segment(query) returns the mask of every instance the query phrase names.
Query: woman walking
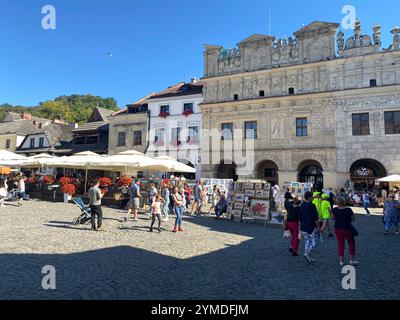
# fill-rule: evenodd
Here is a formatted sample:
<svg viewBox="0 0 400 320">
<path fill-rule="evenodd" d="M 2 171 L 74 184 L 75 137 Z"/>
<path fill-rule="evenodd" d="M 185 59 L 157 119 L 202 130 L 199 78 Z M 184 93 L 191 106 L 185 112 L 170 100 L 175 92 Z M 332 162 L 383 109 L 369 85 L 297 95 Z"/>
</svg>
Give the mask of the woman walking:
<svg viewBox="0 0 400 320">
<path fill-rule="evenodd" d="M 354 213 L 350 207 L 346 207 L 346 200 L 342 197 L 337 198 L 337 207 L 333 209 L 333 215 L 335 222 L 335 232 L 338 244 L 338 251 L 340 266 L 344 266 L 344 262 L 345 242 L 347 242 L 349 246 L 350 256 L 350 265 L 355 266 L 359 265 L 359 262 L 355 260 L 356 250 L 355 241 L 354 236 L 352 230 L 352 222 L 354 222 Z"/>
<path fill-rule="evenodd" d="M 153 232 L 153 227 L 156 219 L 157 217 L 158 223 L 158 232 L 161 233 L 161 205 L 164 204 L 165 204 L 165 200 L 158 194 L 157 193 L 154 197 L 153 202 L 151 207 L 152 209 L 152 217 L 150 229 L 150 230 L 148 231 Z"/>
<path fill-rule="evenodd" d="M 287 205 L 287 209 L 288 211 L 285 219 L 287 224 L 287 226 L 291 234 L 291 246 L 289 250 L 293 257 L 294 256 L 298 256 L 299 238 L 299 217 L 300 203 L 301 203 L 297 197 L 290 201 Z"/>
<path fill-rule="evenodd" d="M 311 252 L 317 248 L 318 242 L 317 244 L 319 229 L 319 218 L 316 206 L 312 202 L 313 198 L 313 194 L 310 192 L 306 192 L 304 197 L 304 201 L 300 207 L 299 212 L 299 219 L 300 223 L 299 227 L 301 231 L 300 236 L 304 237 L 304 256 L 307 262 L 311 264 L 315 260 L 311 258 Z"/>
<path fill-rule="evenodd" d="M 385 230 L 384 234 L 387 235 L 390 229 L 390 228 L 394 227 L 396 231 L 395 232 L 397 236 L 399 233 L 399 224 L 400 208 L 400 204 L 397 200 L 396 202 L 394 195 L 390 195 L 386 201 L 384 205 L 384 218 Z"/>
<path fill-rule="evenodd" d="M 182 225 L 183 216 L 184 208 L 184 197 L 178 192 L 178 188 L 174 188 L 172 197 L 174 205 L 174 209 L 176 214 L 176 219 L 174 228 L 173 232 L 175 233 L 179 231 L 183 232 Z"/>
<path fill-rule="evenodd" d="M 164 200 L 163 211 L 162 209 L 163 215 L 164 217 L 163 222 L 167 222 L 169 220 L 169 216 L 170 208 L 169 210 L 170 202 L 170 193 L 169 186 L 168 184 L 164 184 L 163 188 L 163 192 L 162 195 Z"/>
</svg>

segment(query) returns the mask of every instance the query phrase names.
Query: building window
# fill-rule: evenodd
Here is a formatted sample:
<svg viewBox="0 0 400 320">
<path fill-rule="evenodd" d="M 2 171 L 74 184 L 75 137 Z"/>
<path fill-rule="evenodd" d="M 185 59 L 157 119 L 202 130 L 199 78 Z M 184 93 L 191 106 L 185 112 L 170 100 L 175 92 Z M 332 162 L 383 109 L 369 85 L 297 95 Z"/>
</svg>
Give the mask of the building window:
<svg viewBox="0 0 400 320">
<path fill-rule="evenodd" d="M 259 96 L 261 97 L 265 97 L 265 91 L 264 90 L 260 90 L 259 92 Z"/>
<path fill-rule="evenodd" d="M 116 146 L 125 146 L 126 144 L 126 132 L 119 132 L 118 135 L 118 145 Z"/>
<path fill-rule="evenodd" d="M 44 147 L 44 138 L 43 137 L 39 139 L 39 147 L 42 148 Z"/>
<path fill-rule="evenodd" d="M 184 103 L 184 112 L 192 112 L 192 113 L 194 112 L 194 108 L 193 103 Z"/>
<path fill-rule="evenodd" d="M 134 131 L 133 136 L 133 145 L 135 146 L 142 145 L 142 131 Z"/>
<path fill-rule="evenodd" d="M 181 141 L 180 142 L 180 138 L 181 128 L 177 127 L 179 128 L 174 128 L 172 129 L 171 142 L 173 144 L 179 145 Z"/>
<path fill-rule="evenodd" d="M 199 127 L 197 126 L 191 126 L 189 127 L 188 128 L 189 134 L 187 142 L 190 144 L 197 144 L 199 141 Z"/>
<path fill-rule="evenodd" d="M 257 139 L 257 123 L 256 121 L 253 121 L 249 122 L 245 122 L 245 139 Z"/>
<path fill-rule="evenodd" d="M 163 113 L 169 113 L 169 105 L 164 105 L 160 107 L 160 114 Z"/>
<path fill-rule="evenodd" d="M 10 149 L 11 147 L 11 141 L 12 140 L 8 139 L 6 141 L 6 149 Z"/>
<path fill-rule="evenodd" d="M 395 111 L 391 112 L 384 112 L 385 130 L 385 134 L 400 134 L 400 111 Z"/>
<path fill-rule="evenodd" d="M 361 113 L 357 114 L 353 114 L 352 117 L 352 126 L 353 136 L 361 136 L 368 135 L 370 134 L 369 117 L 369 113 Z"/>
<path fill-rule="evenodd" d="M 76 137 L 75 140 L 75 145 L 84 145 L 85 143 L 85 137 Z"/>
<path fill-rule="evenodd" d="M 377 80 L 375 79 L 371 79 L 370 82 L 370 87 L 377 87 Z"/>
<path fill-rule="evenodd" d="M 35 138 L 31 138 L 30 141 L 30 148 L 35 148 Z"/>
<path fill-rule="evenodd" d="M 293 95 L 295 93 L 295 89 L 292 87 L 291 87 L 288 89 L 289 95 Z"/>
<path fill-rule="evenodd" d="M 159 128 L 161 129 L 156 129 L 155 133 L 155 137 L 154 142 L 160 144 L 160 145 L 164 143 L 165 137 L 165 129 L 163 128 Z"/>
<path fill-rule="evenodd" d="M 86 144 L 91 145 L 98 144 L 99 142 L 99 137 L 97 136 L 88 136 L 86 139 Z"/>
<path fill-rule="evenodd" d="M 236 101 L 240 99 L 239 98 L 238 94 L 234 94 L 234 98 L 232 98 Z"/>
<path fill-rule="evenodd" d="M 128 114 L 132 114 L 148 112 L 148 105 L 142 105 L 140 106 L 134 106 L 128 107 Z"/>
<path fill-rule="evenodd" d="M 223 140 L 232 140 L 233 138 L 233 123 L 223 123 L 221 126 L 222 133 L 221 138 Z"/>
<path fill-rule="evenodd" d="M 299 137 L 304 137 L 308 136 L 308 119 L 306 118 L 297 118 L 296 121 L 296 136 Z"/>
</svg>

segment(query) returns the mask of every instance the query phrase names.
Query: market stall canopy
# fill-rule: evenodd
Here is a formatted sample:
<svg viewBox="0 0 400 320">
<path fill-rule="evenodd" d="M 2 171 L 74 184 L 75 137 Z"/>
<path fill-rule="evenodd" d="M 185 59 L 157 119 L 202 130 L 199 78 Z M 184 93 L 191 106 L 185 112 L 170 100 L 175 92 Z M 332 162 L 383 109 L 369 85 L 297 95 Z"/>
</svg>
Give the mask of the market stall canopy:
<svg viewBox="0 0 400 320">
<path fill-rule="evenodd" d="M 112 156 L 108 156 L 97 158 L 90 162 L 90 167 L 97 168 L 102 168 L 103 170 L 116 171 L 123 171 L 127 169 L 144 170 L 148 167 L 157 167 L 163 170 L 169 169 L 154 159 L 143 154 L 135 150 L 129 150 Z"/>
<path fill-rule="evenodd" d="M 100 155 L 89 151 L 85 151 L 87 152 L 81 152 L 68 157 L 66 156 L 58 158 L 54 158 L 50 160 L 46 163 L 46 166 L 50 167 L 69 168 L 75 168 L 92 169 L 90 165 L 91 162 L 95 162 L 97 158 L 98 158 L 102 157 Z M 93 169 L 97 169 L 95 166 Z"/>
<path fill-rule="evenodd" d="M 156 162 L 159 167 L 158 169 L 157 166 L 146 166 L 142 169 L 147 170 L 152 170 L 168 172 L 183 173 L 196 173 L 196 169 L 180 162 L 173 158 L 165 156 L 161 156 L 163 157 L 159 157 L 155 158 Z M 162 169 L 163 167 L 167 169 Z"/>
<path fill-rule="evenodd" d="M 400 175 L 396 174 L 394 175 L 392 175 L 378 180 L 381 182 L 387 182 L 400 183 Z"/>
<path fill-rule="evenodd" d="M 18 166 L 21 162 L 22 161 L 27 159 L 27 157 L 20 155 L 14 153 L 6 150 L 0 150 L 0 165 L 11 166 Z"/>
<path fill-rule="evenodd" d="M 24 161 L 21 163 L 21 167 L 34 168 L 38 168 L 46 166 L 47 164 L 48 163 L 54 159 L 56 159 L 54 157 L 48 154 L 44 153 L 29 157 Z"/>
<path fill-rule="evenodd" d="M 0 174 L 3 175 L 7 175 L 11 173 L 12 172 L 11 168 L 7 167 L 0 167 Z"/>
</svg>

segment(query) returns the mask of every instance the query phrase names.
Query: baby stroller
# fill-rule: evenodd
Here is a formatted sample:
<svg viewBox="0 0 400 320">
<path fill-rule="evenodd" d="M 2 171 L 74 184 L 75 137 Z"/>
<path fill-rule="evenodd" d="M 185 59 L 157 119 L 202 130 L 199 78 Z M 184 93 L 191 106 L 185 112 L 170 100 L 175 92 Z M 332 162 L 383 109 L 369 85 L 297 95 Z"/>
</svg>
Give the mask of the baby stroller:
<svg viewBox="0 0 400 320">
<path fill-rule="evenodd" d="M 79 198 L 75 198 L 72 200 L 81 210 L 81 215 L 73 220 L 73 225 L 85 224 L 91 220 L 91 209 L 87 206 L 84 203 L 82 199 L 83 198 L 77 197 Z"/>
</svg>

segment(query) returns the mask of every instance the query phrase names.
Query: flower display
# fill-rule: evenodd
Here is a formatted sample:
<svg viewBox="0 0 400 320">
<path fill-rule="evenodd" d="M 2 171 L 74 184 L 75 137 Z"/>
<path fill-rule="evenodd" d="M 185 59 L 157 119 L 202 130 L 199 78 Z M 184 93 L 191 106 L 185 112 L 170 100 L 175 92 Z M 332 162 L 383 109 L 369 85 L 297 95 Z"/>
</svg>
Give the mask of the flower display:
<svg viewBox="0 0 400 320">
<path fill-rule="evenodd" d="M 173 146 L 177 147 L 181 145 L 181 141 L 176 140 L 174 140 L 169 143 Z"/>
<path fill-rule="evenodd" d="M 162 118 L 166 118 L 170 116 L 170 113 L 168 112 L 160 112 L 159 116 Z"/>
<path fill-rule="evenodd" d="M 110 178 L 104 177 L 105 178 L 100 178 L 99 180 L 101 188 L 102 187 L 106 187 L 111 186 L 113 182 L 112 181 Z"/>
<path fill-rule="evenodd" d="M 193 110 L 186 110 L 184 112 L 183 110 L 182 116 L 183 114 L 186 118 L 187 117 L 193 114 L 194 113 Z"/>
<path fill-rule="evenodd" d="M 66 185 L 71 184 L 72 181 L 71 180 L 69 177 L 63 177 L 59 179 L 59 183 L 63 186 Z"/>
<path fill-rule="evenodd" d="M 123 178 L 119 179 L 118 183 L 117 183 L 119 187 L 129 187 L 132 183 L 133 180 L 131 178 L 127 177 L 121 177 Z"/>
<path fill-rule="evenodd" d="M 28 183 L 36 183 L 37 182 L 36 177 L 32 177 L 28 178 Z"/>
<path fill-rule="evenodd" d="M 76 194 L 76 186 L 72 184 L 66 184 L 62 186 L 62 189 L 61 189 L 64 194 L 67 194 L 72 196 Z"/>
<path fill-rule="evenodd" d="M 46 184 L 50 184 L 54 183 L 55 179 L 53 176 L 47 176 L 47 175 L 43 177 L 43 183 Z"/>
</svg>

